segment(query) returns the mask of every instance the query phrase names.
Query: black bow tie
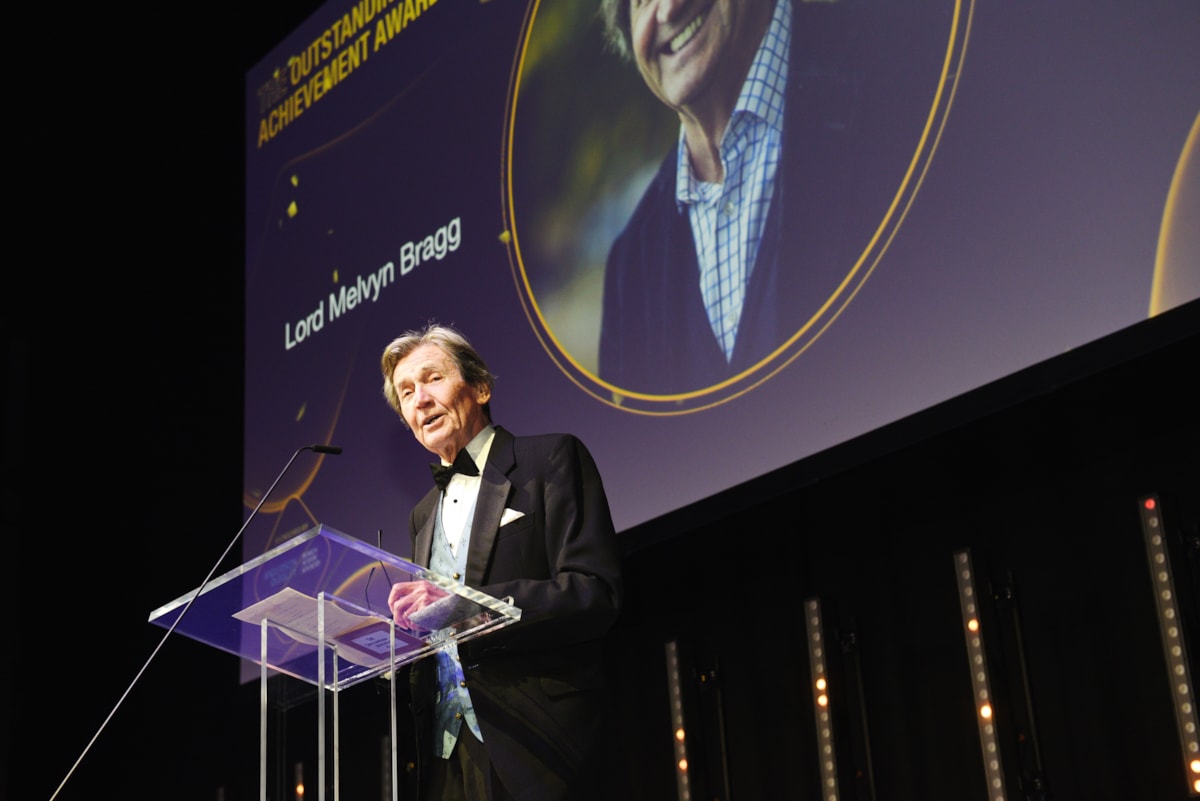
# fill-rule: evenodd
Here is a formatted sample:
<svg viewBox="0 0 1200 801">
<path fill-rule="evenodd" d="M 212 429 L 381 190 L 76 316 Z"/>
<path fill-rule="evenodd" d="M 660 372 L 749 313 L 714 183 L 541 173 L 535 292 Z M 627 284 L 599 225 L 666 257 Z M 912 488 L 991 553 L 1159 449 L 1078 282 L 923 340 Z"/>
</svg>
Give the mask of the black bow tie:
<svg viewBox="0 0 1200 801">
<path fill-rule="evenodd" d="M 430 467 L 436 484 L 440 490 L 444 491 L 454 473 L 459 473 L 472 476 L 479 475 L 478 468 L 465 449 L 459 452 L 453 464 L 449 465 L 443 465 L 439 463 L 431 463 Z"/>
</svg>

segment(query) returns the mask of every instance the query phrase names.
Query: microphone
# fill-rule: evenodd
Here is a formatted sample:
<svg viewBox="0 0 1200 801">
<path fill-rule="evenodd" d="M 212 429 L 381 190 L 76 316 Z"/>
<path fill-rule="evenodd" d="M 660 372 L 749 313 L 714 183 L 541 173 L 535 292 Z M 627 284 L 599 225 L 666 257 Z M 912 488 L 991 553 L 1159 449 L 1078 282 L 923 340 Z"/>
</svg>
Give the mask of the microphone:
<svg viewBox="0 0 1200 801">
<path fill-rule="evenodd" d="M 298 448 L 260 499 L 257 504 L 197 589 L 192 597 L 168 630 L 167 635 L 173 632 L 192 604 L 211 580 L 219 567 L 224 561 L 244 532 L 287 472 L 300 453 L 307 450 L 319 453 L 336 455 L 342 452 L 341 447 L 314 444 Z"/>
<path fill-rule="evenodd" d="M 50 801 L 54 801 L 126 698 L 140 679 L 168 638 L 175 630 L 184 616 L 203 591 L 249 525 L 301 452 L 310 451 L 317 453 L 336 455 L 341 454 L 342 448 L 336 446 L 315 444 L 298 448 L 274 480 L 228 545 L 160 641 L 100 726 L 51 797 Z"/>
</svg>

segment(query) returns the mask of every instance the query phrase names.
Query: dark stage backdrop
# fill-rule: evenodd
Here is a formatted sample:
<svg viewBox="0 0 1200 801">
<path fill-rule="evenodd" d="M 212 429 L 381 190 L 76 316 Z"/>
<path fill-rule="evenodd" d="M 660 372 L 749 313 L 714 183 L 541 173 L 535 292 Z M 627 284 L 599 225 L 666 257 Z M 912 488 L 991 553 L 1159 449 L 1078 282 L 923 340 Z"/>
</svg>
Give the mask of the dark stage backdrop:
<svg viewBox="0 0 1200 801">
<path fill-rule="evenodd" d="M 1200 166 L 1197 162 L 1200 71 L 1200 7 L 1192 0 L 1132 4 L 952 2 L 798 4 L 798 19 L 830 30 L 824 57 L 857 86 L 853 108 L 837 110 L 864 142 L 849 208 L 870 224 L 852 234 L 830 287 L 809 307 L 797 308 L 775 350 L 727 381 L 651 392 L 601 376 L 597 358 L 605 257 L 655 168 L 678 137 L 678 121 L 648 92 L 635 68 L 604 49 L 593 4 L 568 0 L 471 2 L 392 0 L 333 0 L 319 7 L 246 74 L 246 321 L 244 503 L 249 513 L 297 447 L 318 442 L 341 446 L 343 456 L 299 459 L 246 533 L 246 553 L 254 554 L 320 522 L 407 556 L 406 512 L 428 489 L 427 457 L 383 401 L 377 361 L 390 338 L 432 319 L 458 326 L 477 344 L 499 377 L 493 405 L 497 422 L 518 433 L 569 429 L 588 442 L 605 477 L 615 519 L 626 539 L 708 499 L 871 435 L 1155 317 L 1200 296 Z M 791 270 L 811 269 L 804 253 L 794 253 Z"/>
</svg>

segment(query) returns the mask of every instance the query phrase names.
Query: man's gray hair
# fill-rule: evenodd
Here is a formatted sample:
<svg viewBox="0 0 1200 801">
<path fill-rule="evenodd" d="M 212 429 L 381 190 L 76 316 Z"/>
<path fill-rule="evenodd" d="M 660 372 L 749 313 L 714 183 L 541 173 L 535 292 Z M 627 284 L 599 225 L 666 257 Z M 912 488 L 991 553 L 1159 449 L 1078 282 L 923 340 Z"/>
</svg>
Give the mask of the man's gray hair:
<svg viewBox="0 0 1200 801">
<path fill-rule="evenodd" d="M 631 41 L 631 31 L 630 0 L 601 0 L 598 15 L 603 25 L 606 47 L 624 60 L 633 61 L 633 57 Z"/>
</svg>

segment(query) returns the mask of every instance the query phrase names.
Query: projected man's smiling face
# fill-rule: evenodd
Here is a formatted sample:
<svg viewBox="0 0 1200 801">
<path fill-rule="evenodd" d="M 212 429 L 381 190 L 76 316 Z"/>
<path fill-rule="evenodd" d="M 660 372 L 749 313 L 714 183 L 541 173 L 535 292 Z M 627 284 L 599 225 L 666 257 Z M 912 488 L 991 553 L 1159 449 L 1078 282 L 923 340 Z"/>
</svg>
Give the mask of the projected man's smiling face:
<svg viewBox="0 0 1200 801">
<path fill-rule="evenodd" d="M 630 0 L 630 39 L 638 69 L 650 90 L 664 103 L 682 115 L 703 118 L 712 113 L 730 114 L 770 17 L 774 0 Z"/>
</svg>

